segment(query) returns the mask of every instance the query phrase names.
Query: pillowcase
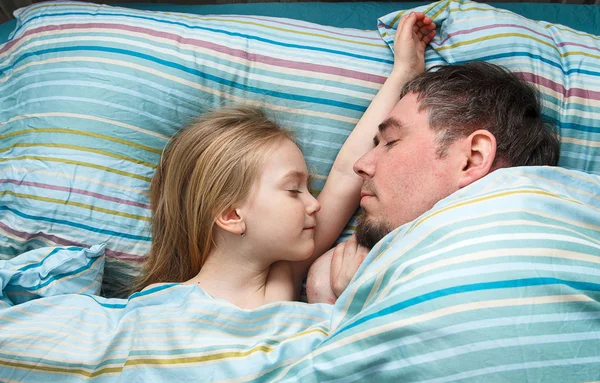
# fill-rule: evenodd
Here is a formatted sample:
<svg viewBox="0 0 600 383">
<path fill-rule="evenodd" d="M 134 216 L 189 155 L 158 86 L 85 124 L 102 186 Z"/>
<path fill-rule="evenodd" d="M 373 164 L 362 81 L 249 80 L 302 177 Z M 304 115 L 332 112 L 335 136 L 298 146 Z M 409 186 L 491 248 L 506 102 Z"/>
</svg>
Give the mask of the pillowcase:
<svg viewBox="0 0 600 383">
<path fill-rule="evenodd" d="M 17 26 L 7 43 L 0 47 L 0 177 L 0 257 L 8 258 L 37 247 L 52 245 L 83 246 L 105 241 L 107 261 L 103 294 L 110 296 L 127 286 L 150 248 L 150 207 L 147 193 L 150 181 L 164 146 L 178 129 L 208 108 L 230 103 L 259 104 L 272 113 L 280 123 L 294 131 L 314 178 L 311 188 L 315 195 L 320 191 L 339 149 L 392 69 L 393 55 L 377 32 L 329 27 L 301 21 L 255 16 L 209 16 L 143 11 L 77 2 L 45 2 L 16 11 Z M 352 222 L 345 233 L 352 232 Z"/>
<path fill-rule="evenodd" d="M 600 175 L 600 37 L 577 31 L 566 26 L 540 21 L 533 21 L 506 10 L 498 9 L 488 5 L 470 1 L 441 1 L 431 5 L 429 11 L 440 28 L 426 56 L 428 67 L 441 64 L 455 64 L 473 61 L 486 61 L 503 66 L 533 84 L 539 89 L 543 104 L 543 116 L 558 127 L 561 143 L 560 166 Z M 389 14 L 379 19 L 379 29 L 382 37 L 393 49 L 393 39 L 398 20 L 407 10 Z"/>
<path fill-rule="evenodd" d="M 99 294 L 104 270 L 104 243 L 89 248 L 73 247 L 49 247 L 39 248 L 22 254 L 9 260 L 0 261 L 0 295 L 2 302 L 8 305 L 19 304 L 38 298 L 64 294 Z"/>
</svg>

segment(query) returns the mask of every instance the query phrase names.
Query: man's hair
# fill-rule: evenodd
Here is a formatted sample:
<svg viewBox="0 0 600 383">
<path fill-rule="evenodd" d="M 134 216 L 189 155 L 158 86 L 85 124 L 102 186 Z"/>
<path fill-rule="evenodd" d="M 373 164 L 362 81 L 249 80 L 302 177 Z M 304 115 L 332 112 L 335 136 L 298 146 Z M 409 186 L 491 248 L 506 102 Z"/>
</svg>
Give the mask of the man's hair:
<svg viewBox="0 0 600 383">
<path fill-rule="evenodd" d="M 401 97 L 411 92 L 417 94 L 420 111 L 426 110 L 429 115 L 429 125 L 438 135 L 439 148 L 438 155 L 443 158 L 448 147 L 457 139 L 466 137 L 477 130 L 482 129 L 490 131 L 495 137 L 497 142 L 496 161 L 500 160 L 510 166 L 556 165 L 559 157 L 559 142 L 554 125 L 542 119 L 540 102 L 535 88 L 504 68 L 493 64 L 482 62 L 473 62 L 461 65 L 436 66 L 406 84 L 401 91 Z"/>
</svg>

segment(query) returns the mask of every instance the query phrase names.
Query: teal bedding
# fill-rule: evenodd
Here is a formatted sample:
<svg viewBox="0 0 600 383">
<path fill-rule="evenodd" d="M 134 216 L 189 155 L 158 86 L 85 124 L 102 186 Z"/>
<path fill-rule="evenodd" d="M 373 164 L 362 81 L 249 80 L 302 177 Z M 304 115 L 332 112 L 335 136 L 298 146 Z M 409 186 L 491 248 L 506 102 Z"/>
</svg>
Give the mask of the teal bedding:
<svg viewBox="0 0 600 383">
<path fill-rule="evenodd" d="M 402 9 L 407 9 L 425 4 L 425 2 L 363 2 L 333 3 L 321 2 L 305 3 L 259 3 L 204 5 L 182 5 L 145 3 L 125 4 L 121 6 L 142 10 L 178 12 L 202 15 L 215 14 L 233 14 L 256 15 L 290 18 L 343 28 L 376 29 L 378 17 Z M 600 34 L 600 7 L 591 5 L 554 4 L 548 3 L 495 3 L 494 6 L 512 11 L 530 19 L 539 20 L 562 24 L 596 35 Z M 0 25 L 0 43 L 7 41 L 10 33 L 16 24 L 16 19 Z"/>
<path fill-rule="evenodd" d="M 211 298 L 195 285 L 168 284 L 146 289 L 125 300 L 104 298 L 84 294 L 55 296 L 8 307 L 0 304 L 0 381 L 37 382 L 45 381 L 70 382 L 321 382 L 592 382 L 600 378 L 600 262 L 598 176 L 558 168 L 534 167 L 499 170 L 447 198 L 419 218 L 389 234 L 371 251 L 351 285 L 334 305 L 293 302 L 272 303 L 253 310 L 242 310 L 223 300 Z"/>
<path fill-rule="evenodd" d="M 443 200 L 419 218 L 395 230 L 374 248 L 336 305 L 310 305 L 299 302 L 280 302 L 249 311 L 210 297 L 196 287 L 173 284 L 145 290 L 127 299 L 112 298 L 136 273 L 150 243 L 148 185 L 164 145 L 177 129 L 207 106 L 257 102 L 295 132 L 314 179 L 311 188 L 316 194 L 323 186 L 335 155 L 392 68 L 393 56 L 389 47 L 397 21 L 409 3 L 342 3 L 240 4 L 195 7 L 147 5 L 143 8 L 243 14 L 204 17 L 175 13 L 158 13 L 73 2 L 39 3 L 18 13 L 19 25 L 12 39 L 0 48 L 0 287 L 0 381 L 317 381 L 322 382 L 371 381 L 576 382 L 600 380 L 600 113 L 600 37 L 557 25 L 532 21 L 504 10 L 468 1 L 444 1 L 420 7 L 439 24 L 439 35 L 426 53 L 426 66 L 481 59 L 505 65 L 539 87 L 544 101 L 543 114 L 557 124 L 561 134 L 561 167 L 517 168 L 498 171 Z M 504 4 L 531 12 L 528 17 L 564 23 L 595 34 L 596 8 L 543 4 Z M 255 11 L 294 19 L 280 19 L 249 15 Z M 104 297 L 96 296 L 101 277 Z"/>
</svg>

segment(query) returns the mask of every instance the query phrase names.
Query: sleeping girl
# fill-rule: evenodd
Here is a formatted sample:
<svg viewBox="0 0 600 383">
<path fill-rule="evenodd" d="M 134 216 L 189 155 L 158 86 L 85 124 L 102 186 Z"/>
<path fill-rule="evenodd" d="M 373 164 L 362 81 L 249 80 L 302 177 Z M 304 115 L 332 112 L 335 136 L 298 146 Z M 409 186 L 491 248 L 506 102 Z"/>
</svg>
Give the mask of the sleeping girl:
<svg viewBox="0 0 600 383">
<path fill-rule="evenodd" d="M 316 200 L 308 190 L 309 174 L 303 156 L 292 135 L 267 117 L 260 109 L 252 107 L 230 107 L 206 114 L 175 136 L 164 152 L 150 186 L 150 196 L 152 212 L 152 247 L 144 265 L 144 271 L 134 286 L 134 292 L 156 283 L 179 283 L 196 285 L 212 297 L 226 300 L 242 308 L 255 308 L 270 302 L 298 300 L 302 282 L 312 262 L 331 247 L 358 205 L 362 179 L 352 171 L 354 163 L 370 149 L 378 126 L 398 101 L 401 86 L 424 70 L 424 50 L 435 34 L 435 24 L 421 13 L 411 13 L 400 21 L 395 42 L 395 62 L 392 72 L 340 150 L 324 187 Z M 321 291 L 326 302 L 336 298 L 331 291 Z"/>
</svg>

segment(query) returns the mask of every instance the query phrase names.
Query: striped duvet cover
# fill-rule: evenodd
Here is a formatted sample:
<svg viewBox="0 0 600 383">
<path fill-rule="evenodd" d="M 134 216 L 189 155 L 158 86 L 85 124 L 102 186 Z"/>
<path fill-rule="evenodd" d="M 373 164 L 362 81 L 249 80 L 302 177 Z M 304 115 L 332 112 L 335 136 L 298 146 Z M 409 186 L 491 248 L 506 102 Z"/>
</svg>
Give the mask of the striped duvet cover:
<svg viewBox="0 0 600 383">
<path fill-rule="evenodd" d="M 197 286 L 165 285 L 147 289 L 127 300 L 103 298 L 91 295 L 63 295 L 35 300 L 0 310 L 0 382 L 76 381 L 147 381 L 242 382 L 246 381 L 317 382 L 387 381 L 416 382 L 484 381 L 489 382 L 588 382 L 600 380 L 600 216 L 599 177 L 567 169 L 538 167 L 499 170 L 439 202 L 432 210 L 389 234 L 370 253 L 352 283 L 335 305 L 312 305 L 296 302 L 275 303 L 250 311 L 207 296 Z"/>
</svg>

